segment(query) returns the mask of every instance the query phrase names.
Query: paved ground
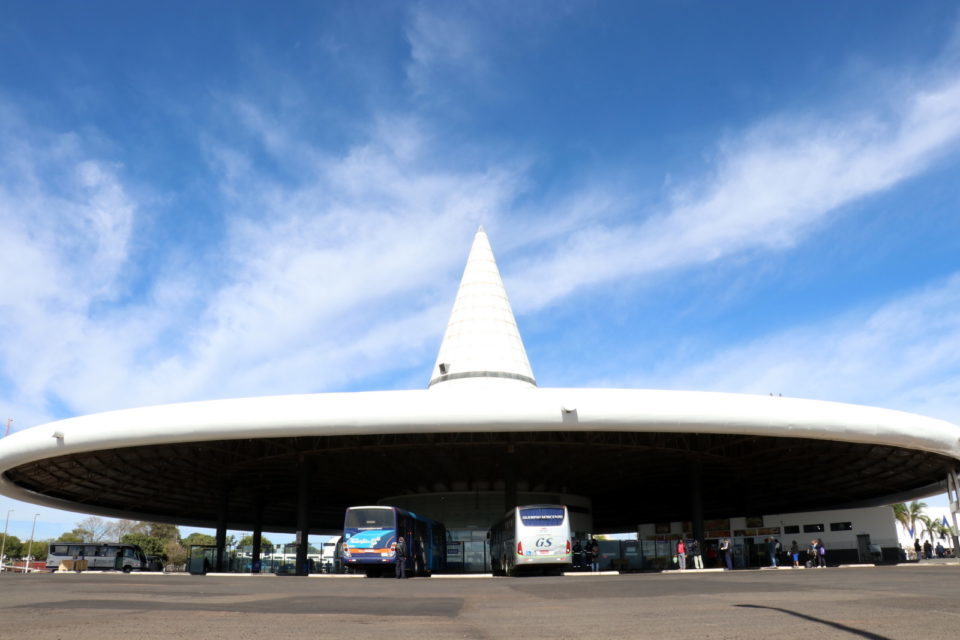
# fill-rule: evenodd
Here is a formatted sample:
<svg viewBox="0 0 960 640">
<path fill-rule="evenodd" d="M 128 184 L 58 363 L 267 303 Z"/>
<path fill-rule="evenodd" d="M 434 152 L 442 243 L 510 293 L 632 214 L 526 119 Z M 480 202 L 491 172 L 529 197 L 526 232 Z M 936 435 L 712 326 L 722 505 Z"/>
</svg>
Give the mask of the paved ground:
<svg viewBox="0 0 960 640">
<path fill-rule="evenodd" d="M 702 639 L 841 638 L 954 640 L 960 636 L 960 567 L 955 565 L 863 568 L 605 576 L 406 580 L 350 578 L 234 577 L 115 574 L 74 574 L 0 575 L 0 638 L 44 640 L 166 638 L 230 639 L 269 638 L 548 638 L 552 640 L 598 638 L 698 638 Z"/>
</svg>

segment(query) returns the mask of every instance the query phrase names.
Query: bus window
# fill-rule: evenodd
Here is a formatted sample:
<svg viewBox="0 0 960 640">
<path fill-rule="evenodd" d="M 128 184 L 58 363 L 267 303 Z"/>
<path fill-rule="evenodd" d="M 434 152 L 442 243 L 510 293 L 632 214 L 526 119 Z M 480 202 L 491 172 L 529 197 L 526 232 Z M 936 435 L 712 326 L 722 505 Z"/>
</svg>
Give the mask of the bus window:
<svg viewBox="0 0 960 640">
<path fill-rule="evenodd" d="M 394 512 L 389 509 L 351 509 L 346 512 L 345 528 L 366 529 L 392 529 L 394 526 Z"/>
<path fill-rule="evenodd" d="M 520 516 L 522 523 L 526 526 L 558 526 L 564 523 L 564 509 L 561 507 L 534 507 L 530 508 L 522 508 L 520 511 Z"/>
</svg>

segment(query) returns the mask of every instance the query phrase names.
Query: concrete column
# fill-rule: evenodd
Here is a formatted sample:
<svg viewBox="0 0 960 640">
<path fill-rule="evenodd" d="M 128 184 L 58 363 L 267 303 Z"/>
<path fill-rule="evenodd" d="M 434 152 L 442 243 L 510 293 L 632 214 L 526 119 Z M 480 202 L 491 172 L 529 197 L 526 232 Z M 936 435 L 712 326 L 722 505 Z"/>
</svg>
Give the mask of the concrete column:
<svg viewBox="0 0 960 640">
<path fill-rule="evenodd" d="M 518 502 L 516 472 L 516 466 L 515 447 L 512 442 L 507 445 L 506 454 L 503 459 L 504 485 L 504 513 L 516 507 Z"/>
<path fill-rule="evenodd" d="M 255 506 L 255 512 L 252 545 L 252 573 L 260 573 L 262 533 L 262 515 L 263 507 L 261 498 L 258 498 Z"/>
<path fill-rule="evenodd" d="M 954 468 L 947 468 L 947 474 L 948 502 L 950 506 L 953 524 L 953 529 L 955 533 L 960 533 L 960 527 L 958 527 L 958 516 L 960 516 L 960 473 Z M 955 557 L 958 557 L 958 550 L 960 550 L 960 536 L 952 535 L 952 544 Z"/>
<path fill-rule="evenodd" d="M 700 461 L 696 461 L 690 464 L 690 489 L 691 503 L 690 507 L 693 532 L 693 537 L 703 543 L 704 535 L 703 503 L 702 498 L 702 467 Z"/>
<path fill-rule="evenodd" d="M 223 572 L 225 569 L 225 551 L 226 543 L 227 513 L 229 504 L 227 488 L 221 488 L 217 516 L 216 539 L 216 572 Z"/>
<path fill-rule="evenodd" d="M 297 547 L 295 575 L 304 576 L 308 575 L 307 566 L 308 541 L 309 529 L 309 496 L 310 470 L 305 459 L 301 458 L 299 467 L 298 486 L 297 541 Z"/>
</svg>

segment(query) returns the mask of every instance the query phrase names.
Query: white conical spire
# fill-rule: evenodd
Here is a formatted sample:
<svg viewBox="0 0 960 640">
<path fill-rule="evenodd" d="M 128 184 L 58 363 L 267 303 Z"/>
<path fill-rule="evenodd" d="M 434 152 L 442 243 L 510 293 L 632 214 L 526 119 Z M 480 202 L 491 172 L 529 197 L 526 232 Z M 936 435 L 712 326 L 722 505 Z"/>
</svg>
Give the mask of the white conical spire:
<svg viewBox="0 0 960 640">
<path fill-rule="evenodd" d="M 476 233 L 443 340 L 433 369 L 429 386 L 433 387 L 439 383 L 458 381 L 457 385 L 496 381 L 515 385 L 532 386 L 536 384 L 502 280 L 485 231 L 480 227 Z"/>
</svg>

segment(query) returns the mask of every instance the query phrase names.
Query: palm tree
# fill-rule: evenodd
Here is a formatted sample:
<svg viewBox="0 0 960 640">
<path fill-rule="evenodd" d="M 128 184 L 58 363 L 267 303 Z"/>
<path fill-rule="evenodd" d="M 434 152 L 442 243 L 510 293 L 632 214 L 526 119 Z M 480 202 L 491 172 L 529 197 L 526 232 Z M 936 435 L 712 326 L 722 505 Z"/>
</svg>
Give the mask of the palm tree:
<svg viewBox="0 0 960 640">
<path fill-rule="evenodd" d="M 935 543 L 934 535 L 936 526 L 940 522 L 926 515 L 922 515 L 918 517 L 918 521 L 923 525 L 923 529 L 922 533 L 929 535 L 930 539 L 931 545 Z"/>
<path fill-rule="evenodd" d="M 905 532 L 909 532 L 910 528 L 910 520 L 909 511 L 907 505 L 901 502 L 891 505 L 891 506 L 895 520 L 902 526 Z"/>
<path fill-rule="evenodd" d="M 914 500 L 908 506 L 908 512 L 911 524 L 910 528 L 914 531 L 914 535 L 919 538 L 919 533 L 916 527 L 918 522 L 922 522 L 922 518 L 924 517 L 924 511 L 927 507 L 926 502 L 921 502 Z"/>
<path fill-rule="evenodd" d="M 945 524 L 943 520 L 937 519 L 931 519 L 930 528 L 931 540 L 933 540 L 933 536 L 935 533 L 938 538 L 943 539 L 953 535 L 953 529 L 950 525 Z"/>
<path fill-rule="evenodd" d="M 916 527 L 916 525 L 924 515 L 923 512 L 927 505 L 926 503 L 918 501 L 913 501 L 909 504 L 901 503 L 891 505 L 896 520 L 903 526 L 905 531 L 913 537 L 919 537 Z"/>
</svg>

